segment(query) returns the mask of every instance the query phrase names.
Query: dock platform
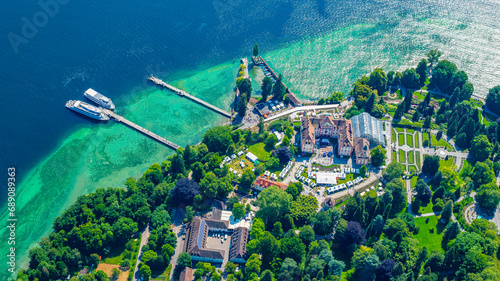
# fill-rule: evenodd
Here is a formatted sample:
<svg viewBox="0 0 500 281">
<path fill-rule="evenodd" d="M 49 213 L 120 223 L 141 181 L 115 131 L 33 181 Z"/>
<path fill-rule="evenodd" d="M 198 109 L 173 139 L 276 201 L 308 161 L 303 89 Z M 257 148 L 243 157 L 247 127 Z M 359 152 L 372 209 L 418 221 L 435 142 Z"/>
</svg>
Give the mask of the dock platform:
<svg viewBox="0 0 500 281">
<path fill-rule="evenodd" d="M 118 122 L 122 123 L 135 130 L 168 147 L 174 150 L 176 150 L 181 147 L 180 146 L 144 128 L 130 121 L 119 115 L 118 115 L 111 111 L 106 109 L 102 109 L 103 113 L 114 119 L 117 123 Z"/>
<path fill-rule="evenodd" d="M 231 118 L 232 114 L 219 108 L 194 96 L 191 95 L 186 92 L 175 87 L 167 83 L 162 80 L 151 75 L 148 79 L 148 80 L 157 85 L 163 88 L 165 88 L 175 93 L 181 97 L 185 97 L 194 101 L 199 104 L 208 108 L 228 118 Z"/>
</svg>

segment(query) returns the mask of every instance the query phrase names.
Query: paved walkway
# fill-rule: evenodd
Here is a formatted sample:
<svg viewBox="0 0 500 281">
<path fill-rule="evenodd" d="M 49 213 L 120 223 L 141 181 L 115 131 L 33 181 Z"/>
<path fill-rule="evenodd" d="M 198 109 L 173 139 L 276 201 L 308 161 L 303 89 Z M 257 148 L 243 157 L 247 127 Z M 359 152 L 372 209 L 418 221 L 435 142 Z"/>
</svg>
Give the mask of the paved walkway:
<svg viewBox="0 0 500 281">
<path fill-rule="evenodd" d="M 150 234 L 149 228 L 149 224 L 148 224 L 142 234 L 141 241 L 138 253 L 138 256 L 134 271 L 133 278 L 132 280 L 135 281 L 138 279 L 141 279 L 139 272 L 138 273 L 139 269 L 138 267 L 141 261 L 142 255 L 141 250 L 142 252 L 142 247 L 147 244 Z"/>
<path fill-rule="evenodd" d="M 294 108 L 281 112 L 277 114 L 264 119 L 265 122 L 271 121 L 296 112 L 310 110 L 315 110 L 332 109 L 340 107 L 347 108 L 353 102 L 345 101 L 340 104 L 315 105 L 307 106 L 294 107 Z"/>
</svg>

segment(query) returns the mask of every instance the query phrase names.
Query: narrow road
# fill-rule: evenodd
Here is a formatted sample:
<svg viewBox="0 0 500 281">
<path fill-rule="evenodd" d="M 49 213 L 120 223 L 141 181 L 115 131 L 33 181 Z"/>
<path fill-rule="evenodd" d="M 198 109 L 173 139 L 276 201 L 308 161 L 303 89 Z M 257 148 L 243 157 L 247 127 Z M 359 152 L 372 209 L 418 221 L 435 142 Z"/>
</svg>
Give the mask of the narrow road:
<svg viewBox="0 0 500 281">
<path fill-rule="evenodd" d="M 142 234 L 141 238 L 141 242 L 139 248 L 138 256 L 136 264 L 134 271 L 133 277 L 133 281 L 135 281 L 140 278 L 139 270 L 138 265 L 140 264 L 142 256 L 141 251 L 142 251 L 142 247 L 147 244 L 150 234 L 149 228 L 149 224 L 148 224 Z"/>
</svg>

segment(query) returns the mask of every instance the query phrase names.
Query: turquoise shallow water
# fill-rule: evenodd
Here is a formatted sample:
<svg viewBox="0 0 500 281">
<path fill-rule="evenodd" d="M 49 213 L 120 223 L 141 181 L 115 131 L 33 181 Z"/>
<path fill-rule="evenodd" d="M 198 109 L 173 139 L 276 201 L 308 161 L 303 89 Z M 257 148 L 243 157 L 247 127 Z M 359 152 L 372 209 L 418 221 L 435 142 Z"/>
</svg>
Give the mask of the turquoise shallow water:
<svg viewBox="0 0 500 281">
<path fill-rule="evenodd" d="M 414 65 L 431 47 L 445 51 L 444 57 L 455 62 L 469 74 L 478 95 L 485 95 L 487 90 L 500 82 L 500 29 L 498 21 L 500 5 L 493 1 L 318 1 L 301 0 L 253 1 L 207 1 L 160 3 L 148 0 L 137 6 L 115 2 L 81 3 L 65 6 L 60 15 L 16 57 L 9 55 L 8 66 L 0 71 L 7 90 L 16 94 L 0 100 L 0 120 L 9 137 L 0 138 L 2 164 L 20 160 L 21 182 L 18 187 L 18 205 L 17 254 L 22 265 L 26 263 L 27 249 L 50 231 L 51 222 L 81 194 L 86 194 L 100 187 L 122 186 L 127 177 L 140 175 L 151 163 L 164 161 L 172 151 L 120 124 L 92 124 L 63 108 L 64 102 L 89 87 L 93 87 L 112 97 L 117 107 L 117 113 L 183 146 L 199 142 L 202 134 L 210 127 L 225 122 L 220 116 L 198 105 L 145 83 L 144 77 L 153 72 L 173 84 L 229 111 L 238 63 L 233 64 L 232 59 L 250 55 L 251 47 L 258 41 L 263 55 L 276 70 L 284 74 L 286 82 L 300 98 L 318 98 L 338 90 L 346 92 L 357 78 L 378 66 L 388 70 L 401 70 Z M 4 17 L 15 24 L 2 25 L 2 31 L 15 30 L 19 19 L 10 14 Z M 10 11 L 18 17 L 37 11 L 17 8 Z M 64 36 L 75 33 L 79 40 L 56 40 L 60 31 Z M 1 241 L 5 241 L 5 228 L 0 228 Z M 7 253 L 7 244 L 0 245 L 2 253 Z M 24 83 L 24 75 L 31 77 L 30 83 Z M 2 45 L 2 56 L 10 50 Z"/>
</svg>

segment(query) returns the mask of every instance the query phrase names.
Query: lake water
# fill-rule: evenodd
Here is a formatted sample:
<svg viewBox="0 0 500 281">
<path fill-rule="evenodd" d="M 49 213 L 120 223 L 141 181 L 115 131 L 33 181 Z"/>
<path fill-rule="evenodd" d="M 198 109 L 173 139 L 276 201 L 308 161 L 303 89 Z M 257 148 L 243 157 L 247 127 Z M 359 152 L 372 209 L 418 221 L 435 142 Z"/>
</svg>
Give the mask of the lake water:
<svg viewBox="0 0 500 281">
<path fill-rule="evenodd" d="M 7 166 L 17 168 L 17 225 L 16 240 L 17 268 L 27 263 L 27 249 L 49 232 L 53 220 L 79 196 L 101 187 L 122 186 L 128 176 L 139 177 L 152 163 L 164 161 L 172 151 L 120 124 L 92 122 L 63 108 L 68 99 L 83 99 L 82 92 L 91 87 L 114 100 L 117 113 L 182 146 L 197 143 L 208 128 L 226 122 L 224 118 L 194 103 L 148 84 L 145 77 L 154 74 L 189 92 L 226 110 L 230 109 L 238 63 L 232 62 L 244 56 L 250 57 L 253 44 L 258 43 L 262 54 L 278 72 L 282 73 L 289 86 L 303 99 L 324 97 L 333 91 L 349 91 L 351 84 L 361 75 L 369 73 L 375 67 L 401 71 L 416 64 L 431 47 L 444 50 L 444 58 L 451 60 L 468 73 L 478 95 L 485 96 L 488 89 L 500 83 L 500 4 L 495 1 L 398 1 L 294 0 L 254 1 L 232 0 L 154 1 L 126 2 L 114 0 L 94 2 L 61 1 L 57 2 L 16 1 L 3 3 L 0 12 L 0 30 L 4 37 L 0 44 L 2 95 L 0 101 L 1 138 L 0 165 L 2 170 L 0 199 L 5 202 Z M 7 255 L 9 247 L 6 242 L 0 242 L 1 256 Z M 6 241 L 6 228 L 0 227 L 0 241 Z M 0 214 L 5 224 L 7 217 L 4 203 Z"/>
</svg>

